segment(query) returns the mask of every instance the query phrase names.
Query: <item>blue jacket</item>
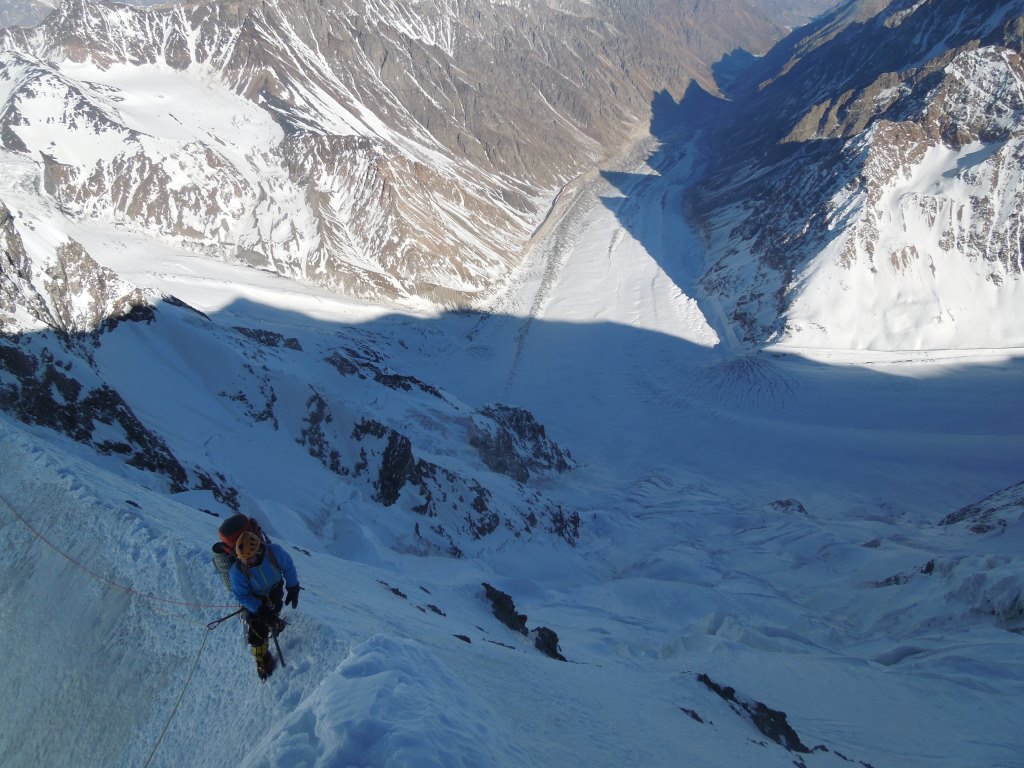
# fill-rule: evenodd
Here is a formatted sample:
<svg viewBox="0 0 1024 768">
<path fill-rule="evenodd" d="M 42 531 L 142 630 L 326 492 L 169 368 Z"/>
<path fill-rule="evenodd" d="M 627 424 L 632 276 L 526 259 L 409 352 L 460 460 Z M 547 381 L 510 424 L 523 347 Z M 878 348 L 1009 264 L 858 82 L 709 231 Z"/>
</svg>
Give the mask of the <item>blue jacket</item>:
<svg viewBox="0 0 1024 768">
<path fill-rule="evenodd" d="M 244 569 L 238 561 L 233 564 L 229 573 L 229 577 L 232 593 L 242 606 L 254 613 L 263 605 L 262 597 L 268 595 L 274 586 L 284 579 L 286 585 L 290 587 L 298 584 L 297 574 L 292 558 L 278 544 L 264 545 L 262 560 L 257 564 Z"/>
</svg>

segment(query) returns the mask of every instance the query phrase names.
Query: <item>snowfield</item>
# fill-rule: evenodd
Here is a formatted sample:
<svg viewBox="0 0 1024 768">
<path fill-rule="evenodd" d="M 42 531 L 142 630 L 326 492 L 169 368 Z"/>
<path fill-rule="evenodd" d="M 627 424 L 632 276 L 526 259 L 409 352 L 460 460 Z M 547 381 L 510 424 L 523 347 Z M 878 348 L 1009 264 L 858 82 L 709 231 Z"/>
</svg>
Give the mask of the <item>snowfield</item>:
<svg viewBox="0 0 1024 768">
<path fill-rule="evenodd" d="M 1023 416 L 1019 407 L 1024 371 L 1020 350 L 878 353 L 780 348 L 738 355 L 687 290 L 694 280 L 684 224 L 658 203 L 678 196 L 686 163 L 660 173 L 658 157 L 625 177 L 594 179 L 533 252 L 533 259 L 491 315 L 418 313 L 351 302 L 270 276 L 93 227 L 75 232 L 95 258 L 139 286 L 173 294 L 208 315 L 122 328 L 96 354 L 127 400 L 185 456 L 204 456 L 247 476 L 242 503 L 295 558 L 304 590 L 280 643 L 286 665 L 260 685 L 235 618 L 210 631 L 206 624 L 233 610 L 207 557 L 219 519 L 231 511 L 202 491 L 168 495 L 159 481 L 53 434 L 0 416 L 0 519 L 6 707 L 0 742 L 3 765 L 178 766 L 849 766 L 1017 766 L 1022 745 L 1016 711 L 1024 689 L 1021 576 Z M 239 325 L 275 329 L 314 351 L 325 338 L 367 338 L 397 367 L 474 406 L 498 400 L 529 408 L 579 465 L 566 475 L 538 480 L 546 493 L 581 513 L 581 534 L 575 547 L 556 537 L 504 542 L 463 560 L 402 553 L 389 511 L 345 480 L 304 473 L 301 448 L 267 451 L 271 432 L 241 432 L 216 395 L 232 367 L 215 330 Z M 483 594 L 485 581 L 510 595 L 529 626 L 554 629 L 566 662 L 551 659 L 497 620 Z M 782 713 L 807 752 L 790 751 L 758 730 L 742 702 Z M 1001 523 L 975 534 L 971 519 L 939 526 L 941 519 L 1004 488 L 1011 490 L 986 506 Z M 328 496 L 340 512 L 323 516 Z"/>
</svg>

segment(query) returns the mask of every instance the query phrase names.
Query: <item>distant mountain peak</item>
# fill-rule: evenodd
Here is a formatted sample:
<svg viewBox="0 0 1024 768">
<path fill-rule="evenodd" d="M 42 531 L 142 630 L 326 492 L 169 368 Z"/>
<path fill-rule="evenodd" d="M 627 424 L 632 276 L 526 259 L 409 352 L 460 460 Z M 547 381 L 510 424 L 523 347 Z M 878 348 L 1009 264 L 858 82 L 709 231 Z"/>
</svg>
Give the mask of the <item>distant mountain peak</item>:
<svg viewBox="0 0 1024 768">
<path fill-rule="evenodd" d="M 1021 244 L 1016 236 L 1024 194 L 1024 166 L 1021 162 L 1021 35 L 1024 2 L 1006 0 L 964 5 L 943 0 L 908 2 L 901 0 L 860 24 L 848 24 L 783 67 L 784 71 L 735 106 L 736 119 L 720 132 L 723 159 L 713 177 L 695 193 L 696 209 L 709 231 L 717 231 L 703 287 L 721 303 L 750 345 L 782 341 L 796 345 L 898 349 L 1021 346 L 1024 336 L 1013 297 L 1021 284 Z"/>
</svg>

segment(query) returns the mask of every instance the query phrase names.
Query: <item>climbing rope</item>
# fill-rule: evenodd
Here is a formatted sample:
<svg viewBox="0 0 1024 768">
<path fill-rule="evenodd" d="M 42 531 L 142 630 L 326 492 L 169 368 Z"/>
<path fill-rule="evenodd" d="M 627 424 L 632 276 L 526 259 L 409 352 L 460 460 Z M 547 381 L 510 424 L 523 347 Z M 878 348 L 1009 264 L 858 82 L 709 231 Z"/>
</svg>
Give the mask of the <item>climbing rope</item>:
<svg viewBox="0 0 1024 768">
<path fill-rule="evenodd" d="M 0 493 L 0 503 L 9 510 L 16 519 L 41 541 L 76 567 L 108 586 L 151 601 L 181 606 L 204 608 L 233 608 L 236 604 L 212 604 L 189 602 L 169 599 L 141 592 L 130 587 L 119 584 L 99 574 L 75 559 L 48 539 L 34 526 L 16 510 L 17 509 Z M 202 642 L 186 680 L 156 742 L 153 747 L 143 767 L 148 768 L 177 712 L 200 661 L 211 632 L 225 620 L 242 612 L 240 608 L 235 612 L 209 623 L 206 627 Z M 166 614 L 172 617 L 186 621 L 192 621 L 185 617 Z"/>
<path fill-rule="evenodd" d="M 180 606 L 207 608 L 234 608 L 238 604 L 212 604 L 183 601 L 165 598 L 141 592 L 131 587 L 119 584 L 103 576 L 75 559 L 48 539 L 13 507 L 1 493 L 0 502 L 33 534 L 41 541 L 76 567 L 110 587 L 148 600 Z"/>
<path fill-rule="evenodd" d="M 207 641 L 212 630 L 208 629 L 204 635 L 203 640 L 188 676 L 169 715 L 167 720 L 144 765 L 144 768 L 148 768 L 159 747 L 161 742 L 178 710 L 185 693 L 191 682 L 194 673 L 198 665 L 206 645 Z"/>
</svg>

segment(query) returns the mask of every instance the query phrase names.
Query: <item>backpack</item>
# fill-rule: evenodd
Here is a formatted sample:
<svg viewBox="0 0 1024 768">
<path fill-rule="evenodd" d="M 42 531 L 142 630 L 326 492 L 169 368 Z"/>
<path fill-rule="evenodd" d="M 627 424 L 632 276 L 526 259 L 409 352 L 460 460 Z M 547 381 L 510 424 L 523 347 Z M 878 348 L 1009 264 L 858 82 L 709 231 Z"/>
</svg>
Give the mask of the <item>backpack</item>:
<svg viewBox="0 0 1024 768">
<path fill-rule="evenodd" d="M 243 532 L 249 531 L 254 533 L 265 543 L 270 543 L 268 538 L 256 520 L 243 514 L 235 514 L 224 521 L 218 529 L 218 533 L 221 540 L 233 553 L 236 542 Z"/>
<path fill-rule="evenodd" d="M 224 521 L 218 530 L 220 540 L 214 543 L 212 547 L 212 561 L 216 569 L 223 579 L 226 589 L 231 593 L 230 579 L 229 575 L 232 566 L 237 560 L 235 553 L 235 544 L 243 532 L 248 531 L 255 533 L 265 544 L 269 545 L 269 538 L 255 519 L 242 514 L 235 514 Z"/>
</svg>

